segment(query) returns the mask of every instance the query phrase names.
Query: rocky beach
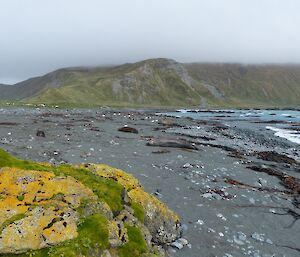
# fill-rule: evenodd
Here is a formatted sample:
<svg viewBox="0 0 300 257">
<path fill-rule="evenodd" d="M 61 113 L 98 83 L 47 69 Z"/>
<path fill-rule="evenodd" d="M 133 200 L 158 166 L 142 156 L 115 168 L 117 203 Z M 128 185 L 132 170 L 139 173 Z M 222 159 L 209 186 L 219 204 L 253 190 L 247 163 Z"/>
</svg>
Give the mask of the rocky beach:
<svg viewBox="0 0 300 257">
<path fill-rule="evenodd" d="M 17 108 L 1 108 L 0 113 L 0 147 L 19 158 L 39 162 L 48 162 L 55 165 L 62 164 L 101 163 L 123 170 L 135 176 L 148 192 L 163 202 L 181 216 L 182 230 L 181 238 L 171 244 L 168 250 L 168 256 L 209 257 L 238 257 L 242 256 L 265 257 L 296 257 L 300 255 L 300 144 L 273 135 L 275 131 L 266 127 L 279 127 L 299 134 L 300 124 L 297 120 L 283 121 L 270 114 L 271 119 L 265 120 L 257 117 L 238 119 L 230 112 L 221 112 L 214 116 L 193 118 L 179 113 L 161 110 L 112 109 L 108 108 L 85 109 Z"/>
</svg>

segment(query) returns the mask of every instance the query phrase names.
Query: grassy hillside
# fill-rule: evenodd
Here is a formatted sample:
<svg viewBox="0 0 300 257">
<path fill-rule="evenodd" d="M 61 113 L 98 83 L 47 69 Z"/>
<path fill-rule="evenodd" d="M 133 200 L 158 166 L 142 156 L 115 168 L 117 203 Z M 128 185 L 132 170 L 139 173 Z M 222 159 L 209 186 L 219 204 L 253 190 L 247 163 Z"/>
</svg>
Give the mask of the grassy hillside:
<svg viewBox="0 0 300 257">
<path fill-rule="evenodd" d="M 90 106 L 132 106 L 165 107 L 169 106 L 188 107 L 293 107 L 300 106 L 300 66 L 292 65 L 251 65 L 229 64 L 182 64 L 169 59 L 152 59 L 136 63 L 112 67 L 94 68 L 72 68 L 58 70 L 41 77 L 30 79 L 12 86 L 0 86 L 0 99 L 19 100 L 32 103 L 39 103 L 65 105 Z"/>
<path fill-rule="evenodd" d="M 220 100 L 219 104 L 242 107 L 272 107 L 295 106 L 300 106 L 300 65 L 250 65 L 228 64 L 199 64 L 186 64 L 185 66 L 193 78 L 199 82 L 206 83 L 215 87 L 221 92 L 223 96 Z"/>
<path fill-rule="evenodd" d="M 62 87 L 48 88 L 27 100 L 34 102 L 56 103 L 60 104 L 65 102 L 73 104 L 104 105 L 124 106 L 128 105 L 133 106 L 179 106 L 188 104 L 197 105 L 200 97 L 196 90 L 187 86 L 181 79 L 174 69 L 168 69 L 169 60 L 160 59 L 162 60 L 151 60 L 133 64 L 128 64 L 107 69 L 84 71 L 66 71 Z"/>
</svg>

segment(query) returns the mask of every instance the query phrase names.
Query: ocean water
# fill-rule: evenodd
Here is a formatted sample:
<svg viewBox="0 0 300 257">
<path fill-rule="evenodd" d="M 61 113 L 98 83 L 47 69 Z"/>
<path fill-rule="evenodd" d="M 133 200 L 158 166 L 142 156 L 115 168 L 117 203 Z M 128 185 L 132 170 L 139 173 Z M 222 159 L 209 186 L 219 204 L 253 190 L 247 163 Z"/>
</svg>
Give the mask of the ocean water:
<svg viewBox="0 0 300 257">
<path fill-rule="evenodd" d="M 270 121 L 275 120 L 293 122 L 300 122 L 300 111 L 284 110 L 224 110 L 202 111 L 197 111 L 181 109 L 174 112 L 167 113 L 168 115 L 184 117 L 191 117 L 196 119 L 199 118 L 203 119 L 207 118 L 211 119 L 212 118 L 224 118 L 230 120 L 253 120 Z"/>
<path fill-rule="evenodd" d="M 300 144 L 300 111 L 288 110 L 226 110 L 218 110 L 204 111 L 182 109 L 175 112 L 169 112 L 164 114 L 172 116 L 181 117 L 190 117 L 195 119 L 208 120 L 238 121 L 261 122 L 272 122 L 272 124 L 266 124 L 265 129 L 274 132 L 274 136 L 284 138 L 296 144 Z M 298 122 L 298 131 L 295 126 L 294 126 L 292 130 L 292 125 L 296 125 Z M 273 123 L 273 121 L 278 121 L 278 123 Z"/>
</svg>

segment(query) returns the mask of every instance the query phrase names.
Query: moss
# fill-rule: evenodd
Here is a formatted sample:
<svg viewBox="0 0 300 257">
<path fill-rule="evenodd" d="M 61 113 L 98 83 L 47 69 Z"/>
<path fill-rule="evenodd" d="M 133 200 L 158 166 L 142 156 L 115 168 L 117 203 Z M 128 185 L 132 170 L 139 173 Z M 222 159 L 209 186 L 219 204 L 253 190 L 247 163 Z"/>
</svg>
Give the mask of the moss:
<svg viewBox="0 0 300 257">
<path fill-rule="evenodd" d="M 138 203 L 142 206 L 146 213 L 149 212 L 155 212 L 160 214 L 164 217 L 168 217 L 171 220 L 175 221 L 179 221 L 180 219 L 178 215 L 167 207 L 166 205 L 153 196 L 142 190 L 144 189 L 141 188 L 137 188 L 132 190 L 128 193 L 129 198 L 134 202 Z M 151 217 L 151 219 L 155 219 L 158 217 Z"/>
<path fill-rule="evenodd" d="M 131 207 L 134 211 L 134 216 L 142 223 L 144 223 L 145 216 L 145 212 L 143 206 L 141 204 L 134 202 L 132 202 L 131 205 Z"/>
<path fill-rule="evenodd" d="M 0 228 L 0 234 L 1 234 L 3 230 L 11 224 L 26 217 L 27 216 L 23 213 L 19 213 L 21 214 L 17 214 L 8 219 L 4 222 L 2 224 Z"/>
<path fill-rule="evenodd" d="M 67 257 L 84 256 L 88 256 L 91 250 L 98 251 L 106 249 L 109 247 L 108 237 L 107 220 L 105 217 L 98 214 L 94 214 L 82 220 L 78 228 L 78 237 L 63 244 L 52 247 L 48 252 L 47 256 L 51 257 L 62 256 Z"/>
<path fill-rule="evenodd" d="M 124 245 L 120 247 L 119 246 L 118 253 L 119 257 L 129 257 L 127 256 L 134 257 L 140 257 L 142 254 L 147 252 L 147 246 L 145 241 L 140 231 L 140 229 L 132 226 L 126 225 L 127 230 L 128 232 L 129 242 L 128 242 Z"/>
<path fill-rule="evenodd" d="M 61 174 L 74 177 L 74 178 L 82 183 L 86 186 L 90 188 L 94 193 L 96 195 L 101 199 L 108 203 L 113 212 L 117 213 L 123 209 L 122 201 L 122 197 L 123 187 L 111 179 L 106 179 L 96 175 L 90 172 L 89 170 L 81 168 L 82 169 L 74 168 L 68 165 L 64 165 L 57 167 L 54 172 L 58 175 L 62 175 Z"/>
<path fill-rule="evenodd" d="M 25 195 L 23 194 L 21 194 L 17 196 L 17 198 L 19 201 L 23 201 L 25 199 Z"/>
</svg>

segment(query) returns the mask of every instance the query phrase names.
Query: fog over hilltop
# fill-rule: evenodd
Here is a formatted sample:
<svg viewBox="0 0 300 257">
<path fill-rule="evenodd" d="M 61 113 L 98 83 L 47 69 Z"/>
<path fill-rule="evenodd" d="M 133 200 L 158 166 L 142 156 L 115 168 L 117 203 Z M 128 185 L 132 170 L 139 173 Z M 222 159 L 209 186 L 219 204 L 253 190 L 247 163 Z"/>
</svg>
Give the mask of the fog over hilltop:
<svg viewBox="0 0 300 257">
<path fill-rule="evenodd" d="M 0 7 L 1 39 L 0 44 L 0 83 L 6 83 L 10 84 L 63 67 L 78 66 L 93 66 L 119 64 L 151 58 L 163 57 L 175 59 L 180 62 L 230 62 L 253 63 L 300 63 L 300 36 L 298 32 L 300 21 L 300 1 L 294 0 L 204 0 L 166 0 L 162 1 L 120 0 L 105 1 L 99 0 L 47 0 L 43 1 L 35 0 L 20 1 L 16 0 L 1 0 Z"/>
</svg>

